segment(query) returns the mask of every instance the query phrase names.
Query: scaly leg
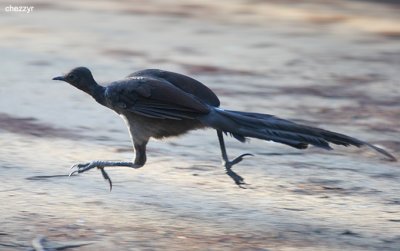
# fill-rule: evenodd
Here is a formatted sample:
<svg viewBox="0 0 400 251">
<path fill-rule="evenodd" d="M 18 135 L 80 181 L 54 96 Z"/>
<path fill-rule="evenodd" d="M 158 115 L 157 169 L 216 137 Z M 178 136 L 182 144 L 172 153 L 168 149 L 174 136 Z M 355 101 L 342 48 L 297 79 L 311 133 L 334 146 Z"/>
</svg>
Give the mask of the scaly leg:
<svg viewBox="0 0 400 251">
<path fill-rule="evenodd" d="M 244 156 L 253 156 L 252 154 L 248 153 L 243 154 L 237 157 L 231 161 L 229 161 L 227 154 L 223 136 L 223 132 L 221 130 L 217 130 L 217 133 L 221 150 L 222 157 L 223 161 L 223 164 L 226 170 L 226 172 L 234 181 L 239 187 L 244 188 L 246 188 L 241 185 L 245 185 L 244 179 L 239 175 L 232 170 L 233 165 L 234 165 L 242 161 Z"/>
<path fill-rule="evenodd" d="M 81 163 L 73 165 L 71 169 L 77 168 L 77 170 L 72 171 L 69 176 L 76 174 L 85 172 L 94 168 L 98 168 L 101 172 L 104 179 L 108 181 L 110 186 L 110 192 L 112 189 L 112 182 L 109 176 L 104 169 L 106 167 L 121 167 L 140 168 L 145 164 L 146 160 L 146 144 L 138 145 L 139 144 L 134 144 L 136 155 L 135 162 L 113 161 L 105 161 L 97 160 L 86 163 Z"/>
<path fill-rule="evenodd" d="M 71 169 L 77 168 L 78 169 L 73 171 L 68 175 L 71 176 L 78 173 L 82 173 L 94 168 L 98 168 L 101 172 L 104 179 L 108 181 L 110 186 L 110 192 L 112 189 L 112 182 L 109 176 L 104 169 L 106 167 L 124 167 L 139 168 L 143 166 L 143 165 L 136 164 L 132 162 L 112 161 L 104 161 L 97 160 L 86 163 L 82 163 L 76 164 L 71 167 Z"/>
</svg>

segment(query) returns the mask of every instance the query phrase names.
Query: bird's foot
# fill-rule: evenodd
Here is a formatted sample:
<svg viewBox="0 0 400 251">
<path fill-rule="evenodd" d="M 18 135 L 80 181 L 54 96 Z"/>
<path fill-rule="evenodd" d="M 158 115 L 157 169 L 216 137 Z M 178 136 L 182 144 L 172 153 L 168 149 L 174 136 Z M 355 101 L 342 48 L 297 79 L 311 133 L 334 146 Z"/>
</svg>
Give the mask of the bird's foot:
<svg viewBox="0 0 400 251">
<path fill-rule="evenodd" d="M 232 170 L 233 165 L 234 165 L 240 162 L 244 159 L 245 156 L 253 156 L 252 154 L 246 153 L 247 154 L 243 154 L 237 157 L 231 161 L 224 161 L 224 165 L 226 170 L 226 174 L 231 177 L 234 181 L 236 185 L 237 185 L 241 188 L 245 189 L 247 188 L 242 185 L 246 185 L 248 184 L 244 182 L 244 178 L 242 177 Z"/>
<path fill-rule="evenodd" d="M 102 165 L 101 161 L 93 161 L 86 163 L 81 163 L 75 164 L 70 168 L 73 169 L 77 168 L 78 169 L 70 172 L 69 176 L 73 176 L 72 175 L 85 172 L 94 168 L 98 168 L 101 172 L 104 179 L 108 181 L 110 189 L 111 192 L 112 188 L 112 181 L 110 177 L 104 169 L 104 165 Z"/>
<path fill-rule="evenodd" d="M 84 163 L 80 163 L 72 165 L 70 169 L 72 169 L 71 170 L 76 168 L 78 170 L 71 171 L 69 175 L 70 176 L 71 176 L 78 173 L 82 173 L 87 171 L 96 167 L 100 167 L 99 161 L 91 161 L 93 162 Z"/>
<path fill-rule="evenodd" d="M 104 169 L 105 167 L 118 166 L 124 166 L 134 168 L 140 168 L 142 165 L 135 164 L 131 162 L 127 162 L 109 161 L 92 161 L 87 163 L 82 163 L 76 164 L 71 167 L 71 169 L 73 169 L 77 168 L 78 169 L 73 171 L 68 175 L 71 176 L 75 174 L 76 174 L 85 172 L 94 168 L 96 168 L 100 170 L 104 179 L 108 181 L 110 188 L 110 192 L 112 189 L 112 182 L 110 177 Z"/>
</svg>

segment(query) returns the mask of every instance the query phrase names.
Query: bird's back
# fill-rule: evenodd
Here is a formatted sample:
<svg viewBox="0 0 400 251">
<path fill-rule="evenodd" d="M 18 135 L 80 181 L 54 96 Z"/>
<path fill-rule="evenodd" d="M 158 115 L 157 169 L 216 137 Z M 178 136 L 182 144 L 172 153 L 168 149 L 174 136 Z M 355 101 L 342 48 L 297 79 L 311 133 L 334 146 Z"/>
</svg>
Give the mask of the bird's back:
<svg viewBox="0 0 400 251">
<path fill-rule="evenodd" d="M 147 69 L 145 70 L 138 71 L 126 76 L 129 77 L 147 77 L 159 79 L 170 83 L 183 91 L 192 95 L 198 98 L 203 102 L 207 104 L 215 107 L 219 107 L 220 103 L 219 99 L 213 91 L 206 86 L 200 82 L 194 79 L 184 75 L 177 73 L 156 69 Z"/>
</svg>

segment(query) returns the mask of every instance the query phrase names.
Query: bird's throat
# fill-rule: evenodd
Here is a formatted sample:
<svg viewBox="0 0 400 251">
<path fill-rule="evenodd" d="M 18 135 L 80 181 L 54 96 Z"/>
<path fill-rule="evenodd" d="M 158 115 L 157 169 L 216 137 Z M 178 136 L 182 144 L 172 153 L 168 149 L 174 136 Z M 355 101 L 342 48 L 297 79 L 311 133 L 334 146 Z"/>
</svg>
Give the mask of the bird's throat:
<svg viewBox="0 0 400 251">
<path fill-rule="evenodd" d="M 101 86 L 97 84 L 90 87 L 88 94 L 92 96 L 97 102 L 103 105 L 106 105 L 105 98 L 105 87 Z"/>
</svg>

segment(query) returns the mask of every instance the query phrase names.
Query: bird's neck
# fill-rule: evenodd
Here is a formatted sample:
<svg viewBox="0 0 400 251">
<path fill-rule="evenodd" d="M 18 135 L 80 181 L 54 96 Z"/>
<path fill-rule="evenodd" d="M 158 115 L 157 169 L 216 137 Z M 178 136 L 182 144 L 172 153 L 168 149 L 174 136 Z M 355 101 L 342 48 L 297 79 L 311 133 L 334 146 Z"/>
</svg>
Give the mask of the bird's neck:
<svg viewBox="0 0 400 251">
<path fill-rule="evenodd" d="M 99 103 L 103 105 L 106 105 L 105 98 L 105 87 L 101 86 L 102 85 L 95 84 L 91 85 L 88 91 L 88 95 L 89 94 Z"/>
</svg>

